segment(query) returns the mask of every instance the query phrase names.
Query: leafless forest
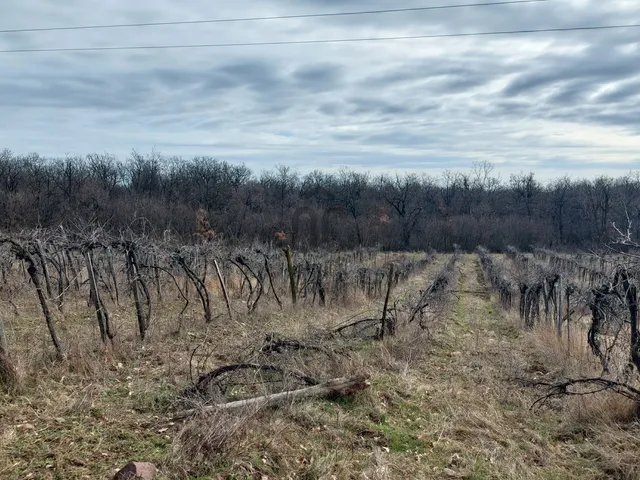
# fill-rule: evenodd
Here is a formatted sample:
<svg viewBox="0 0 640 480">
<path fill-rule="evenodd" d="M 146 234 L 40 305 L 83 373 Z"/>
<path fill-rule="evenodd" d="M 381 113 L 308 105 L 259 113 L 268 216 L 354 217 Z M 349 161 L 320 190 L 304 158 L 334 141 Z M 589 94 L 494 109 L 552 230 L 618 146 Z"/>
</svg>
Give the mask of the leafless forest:
<svg viewBox="0 0 640 480">
<path fill-rule="evenodd" d="M 316 171 L 304 176 L 282 166 L 259 172 L 208 157 L 186 159 L 134 153 L 124 160 L 105 154 L 51 159 L 2 151 L 0 155 L 0 228 L 8 232 L 37 228 L 55 229 L 60 225 L 73 229 L 89 223 L 99 225 L 111 232 L 130 230 L 156 238 L 175 235 L 183 244 L 192 242 L 194 211 L 203 209 L 216 235 L 236 244 L 251 242 L 270 243 L 277 232 L 286 232 L 293 248 L 306 250 L 323 247 L 333 250 L 369 247 L 387 250 L 412 250 L 430 248 L 451 253 L 454 243 L 469 251 L 482 244 L 492 251 L 503 251 L 509 244 L 526 251 L 532 246 L 584 248 L 598 247 L 615 233 L 611 224 L 627 225 L 630 218 L 633 238 L 640 236 L 640 178 L 637 171 L 618 178 L 602 176 L 592 180 L 574 180 L 562 178 L 543 184 L 531 172 L 500 178 L 488 163 L 478 163 L 469 171 L 447 172 L 437 177 L 414 175 L 378 176 L 347 170 L 332 174 Z"/>
<path fill-rule="evenodd" d="M 638 330 L 640 183 L 639 175 L 579 181 L 561 179 L 543 186 L 531 173 L 500 181 L 486 163 L 467 173 L 448 173 L 437 179 L 411 175 L 377 178 L 351 171 L 301 176 L 283 166 L 255 177 L 248 169 L 209 159 L 182 160 L 134 155 L 122 163 L 106 155 L 51 160 L 3 153 L 0 159 L 2 226 L 0 239 L 0 477 L 4 478 L 108 478 L 130 460 L 154 462 L 163 478 L 638 478 L 640 341 Z"/>
</svg>

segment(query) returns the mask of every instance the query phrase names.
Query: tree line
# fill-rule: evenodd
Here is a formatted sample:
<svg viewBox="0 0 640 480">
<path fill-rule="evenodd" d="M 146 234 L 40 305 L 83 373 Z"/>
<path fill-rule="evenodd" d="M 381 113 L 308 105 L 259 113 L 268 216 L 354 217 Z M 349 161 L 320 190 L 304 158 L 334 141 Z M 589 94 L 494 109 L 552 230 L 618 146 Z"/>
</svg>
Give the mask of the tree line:
<svg viewBox="0 0 640 480">
<path fill-rule="evenodd" d="M 93 223 L 115 232 L 127 229 L 157 237 L 172 238 L 184 242 L 201 241 L 203 233 L 232 243 L 284 241 L 299 249 L 315 248 L 346 249 L 361 246 L 398 250 L 431 248 L 450 252 L 456 244 L 471 252 L 479 243 L 494 251 L 503 251 L 508 244 L 527 251 L 531 246 L 584 248 L 600 245 L 613 234 L 613 223 L 626 229 L 630 223 L 633 238 L 640 237 L 640 171 L 616 178 L 603 175 L 591 180 L 563 177 L 543 184 L 533 172 L 516 174 L 502 180 L 487 162 L 476 163 L 469 171 L 448 171 L 437 177 L 410 173 L 401 175 L 375 175 L 346 169 L 331 174 L 319 170 L 303 175 L 284 165 L 255 173 L 245 166 L 207 157 L 183 158 L 133 152 L 124 160 L 108 154 L 91 154 L 84 157 L 45 158 L 36 154 L 20 155 L 7 150 L 0 152 L 0 228 L 6 232 L 37 228 L 78 227 Z"/>
</svg>

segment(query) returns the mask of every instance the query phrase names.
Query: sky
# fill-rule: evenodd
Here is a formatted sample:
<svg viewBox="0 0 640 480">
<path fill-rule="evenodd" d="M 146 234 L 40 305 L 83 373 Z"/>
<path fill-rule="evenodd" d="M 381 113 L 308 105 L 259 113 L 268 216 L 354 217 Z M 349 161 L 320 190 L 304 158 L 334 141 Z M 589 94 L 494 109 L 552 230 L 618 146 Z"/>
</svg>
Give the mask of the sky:
<svg viewBox="0 0 640 480">
<path fill-rule="evenodd" d="M 640 28 L 608 30 L 327 44 L 51 53 L 0 53 L 0 148 L 23 154 L 33 152 L 52 157 L 107 152 L 124 158 L 133 150 L 185 157 L 206 156 L 246 165 L 256 172 L 284 164 L 304 173 L 316 169 L 331 171 L 344 167 L 373 172 L 417 172 L 437 175 L 445 170 L 468 170 L 477 161 L 490 162 L 501 175 L 532 171 L 543 181 L 567 174 L 575 178 L 623 174 L 640 168 Z M 640 0 L 552 0 L 536 3 L 381 14 L 172 26 L 0 34 L 0 50 L 108 46 L 234 43 L 405 36 L 640 23 Z M 185 3 L 168 0 L 122 0 L 98 1 L 1 0 L 0 30 L 83 25 L 289 15 L 474 3 L 468 0 L 379 0 L 357 1 L 319 0 L 191 0 Z"/>
</svg>

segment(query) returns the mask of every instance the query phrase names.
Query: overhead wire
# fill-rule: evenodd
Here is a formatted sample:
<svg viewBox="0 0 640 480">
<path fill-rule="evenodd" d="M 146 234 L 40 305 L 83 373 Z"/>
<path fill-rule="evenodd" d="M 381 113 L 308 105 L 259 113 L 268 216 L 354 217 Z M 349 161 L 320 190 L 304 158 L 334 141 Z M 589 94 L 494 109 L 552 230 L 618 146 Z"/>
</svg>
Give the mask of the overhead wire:
<svg viewBox="0 0 640 480">
<path fill-rule="evenodd" d="M 387 14 L 452 9 L 509 5 L 549 2 L 550 0 L 505 0 L 501 1 L 482 2 L 461 4 L 451 4 L 435 6 L 399 8 L 389 9 L 366 10 L 346 12 L 338 12 L 282 15 L 271 16 L 247 17 L 195 20 L 152 22 L 126 23 L 94 25 L 85 25 L 50 27 L 19 28 L 13 29 L 0 29 L 0 34 L 46 32 L 57 31 L 126 28 L 189 25 L 264 21 L 330 17 Z"/>
<path fill-rule="evenodd" d="M 116 46 L 33 48 L 24 48 L 0 50 L 0 54 L 19 53 L 85 52 L 144 50 L 189 49 L 217 48 L 300 45 L 376 42 L 429 39 L 437 39 L 462 37 L 500 36 L 549 33 L 606 30 L 640 28 L 640 24 L 620 24 L 616 25 L 602 25 L 533 29 L 528 29 L 478 32 L 467 32 L 418 35 L 375 37 L 299 40 L 251 42 L 215 43 L 191 44 L 145 45 L 130 45 Z"/>
</svg>

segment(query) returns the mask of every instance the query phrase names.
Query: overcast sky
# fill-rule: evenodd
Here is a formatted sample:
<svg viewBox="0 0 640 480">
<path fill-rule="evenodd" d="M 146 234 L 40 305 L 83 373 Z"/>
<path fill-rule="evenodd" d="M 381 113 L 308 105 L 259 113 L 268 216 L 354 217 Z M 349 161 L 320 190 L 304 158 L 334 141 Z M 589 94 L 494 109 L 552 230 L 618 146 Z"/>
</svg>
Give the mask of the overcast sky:
<svg viewBox="0 0 640 480">
<path fill-rule="evenodd" d="M 54 156 L 107 152 L 124 157 L 133 149 L 186 157 L 206 155 L 233 162 L 243 162 L 257 172 L 283 163 L 304 172 L 319 168 L 330 170 L 344 166 L 376 172 L 393 170 L 438 173 L 445 169 L 464 170 L 477 160 L 490 160 L 501 174 L 533 170 L 541 180 L 563 175 L 588 178 L 601 173 L 616 175 L 640 168 L 640 29 L 332 44 L 68 53 L 0 53 L 0 149 Z M 0 49 L 246 42 L 392 36 L 640 23 L 640 0 L 550 0 L 544 3 L 374 15 L 161 27 L 0 34 Z M 0 0 L 0 29 L 315 13 L 466 3 L 470 0 L 383 0 L 353 1 L 331 0 L 192 0 L 186 3 L 167 0 L 54 1 L 46 0 Z"/>
</svg>

